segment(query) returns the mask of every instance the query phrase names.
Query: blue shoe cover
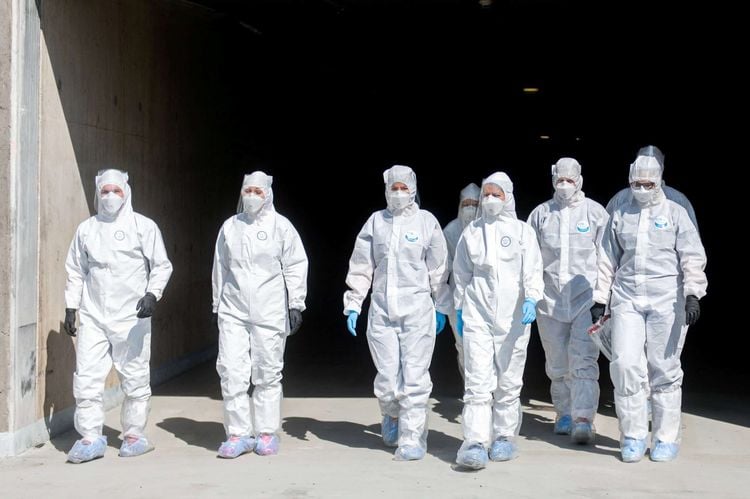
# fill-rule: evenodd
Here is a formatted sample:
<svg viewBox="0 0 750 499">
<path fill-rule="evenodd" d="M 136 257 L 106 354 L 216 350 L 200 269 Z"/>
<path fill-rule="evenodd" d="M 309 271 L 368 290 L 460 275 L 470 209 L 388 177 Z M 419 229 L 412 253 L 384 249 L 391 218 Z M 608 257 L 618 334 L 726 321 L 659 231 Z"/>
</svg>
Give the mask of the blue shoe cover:
<svg viewBox="0 0 750 499">
<path fill-rule="evenodd" d="M 674 460 L 676 458 L 679 451 L 679 444 L 675 443 L 668 443 L 657 440 L 650 453 L 650 460 L 657 462 L 666 462 Z"/>
<path fill-rule="evenodd" d="M 252 451 L 255 447 L 255 439 L 250 436 L 230 436 L 220 447 L 218 450 L 218 456 L 227 459 L 233 459 L 245 453 Z"/>
<path fill-rule="evenodd" d="M 595 437 L 595 431 L 592 423 L 587 421 L 582 421 L 573 423 L 573 427 L 571 431 L 571 441 L 574 443 L 584 445 L 593 444 Z"/>
<path fill-rule="evenodd" d="M 393 418 L 387 415 L 384 415 L 381 425 L 381 433 L 384 444 L 389 447 L 397 447 L 398 445 L 399 430 L 398 423 L 398 418 Z"/>
<path fill-rule="evenodd" d="M 630 463 L 639 462 L 645 453 L 646 449 L 646 443 L 645 439 L 637 439 L 625 437 L 621 446 L 621 455 L 623 462 Z"/>
<path fill-rule="evenodd" d="M 493 461 L 498 462 L 511 460 L 517 457 L 518 453 L 517 446 L 514 441 L 504 437 L 500 437 L 492 443 L 489 453 L 489 458 Z"/>
<path fill-rule="evenodd" d="M 269 434 L 263 433 L 258 438 L 255 447 L 255 453 L 262 456 L 276 455 L 279 451 L 280 442 L 279 437 L 275 434 Z"/>
<path fill-rule="evenodd" d="M 572 419 L 570 415 L 564 415 L 558 417 L 555 423 L 554 428 L 554 433 L 560 435 L 569 435 L 571 431 L 572 423 Z"/>
<path fill-rule="evenodd" d="M 103 457 L 107 446 L 107 440 L 106 436 L 100 436 L 92 441 L 84 441 L 84 439 L 77 440 L 69 452 L 67 458 L 69 462 L 78 464 Z"/>
<path fill-rule="evenodd" d="M 424 458 L 426 450 L 418 446 L 405 445 L 399 447 L 394 454 L 394 460 L 399 461 L 403 461 L 420 460 Z"/>
<path fill-rule="evenodd" d="M 464 442 L 458 452 L 456 459 L 456 463 L 460 466 L 468 469 L 477 470 L 485 468 L 488 462 L 488 453 L 486 448 L 482 444 L 475 442 Z"/>
<path fill-rule="evenodd" d="M 119 452 L 119 456 L 124 457 L 133 457 L 141 455 L 154 450 L 154 447 L 145 437 L 141 436 L 136 439 L 132 439 L 126 436 L 124 439 Z"/>
</svg>

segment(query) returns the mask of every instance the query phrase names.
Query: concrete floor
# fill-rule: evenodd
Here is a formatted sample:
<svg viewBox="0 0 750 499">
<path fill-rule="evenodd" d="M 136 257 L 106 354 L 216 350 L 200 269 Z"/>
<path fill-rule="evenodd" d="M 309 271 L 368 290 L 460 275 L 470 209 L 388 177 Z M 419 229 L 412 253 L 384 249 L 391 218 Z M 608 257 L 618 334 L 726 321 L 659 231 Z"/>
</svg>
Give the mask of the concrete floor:
<svg viewBox="0 0 750 499">
<path fill-rule="evenodd" d="M 553 435 L 551 429 L 554 415 L 548 403 L 524 396 L 524 424 L 520 441 L 520 458 L 508 463 L 492 463 L 481 472 L 460 472 L 452 466 L 461 438 L 460 418 L 461 402 L 455 397 L 439 397 L 433 401 L 428 456 L 421 462 L 392 462 L 392 450 L 384 448 L 379 437 L 379 417 L 375 398 L 286 398 L 282 412 L 284 417 L 281 454 L 266 458 L 248 454 L 232 461 L 217 459 L 215 452 L 224 437 L 217 377 L 210 363 L 155 389 L 148 433 L 157 446 L 156 451 L 135 459 L 119 458 L 119 410 L 109 411 L 105 430 L 111 444 L 104 459 L 81 465 L 65 464 L 65 454 L 77 436 L 72 431 L 20 456 L 0 461 L 0 497 L 16 498 L 25 497 L 211 497 L 234 496 L 284 497 L 501 497 L 504 493 L 516 497 L 748 497 L 750 493 L 750 417 L 747 400 L 713 395 L 686 395 L 683 447 L 677 462 L 625 464 L 619 461 L 617 425 L 610 406 L 611 392 L 603 394 L 602 412 L 595 421 L 599 433 L 595 447 L 572 447 L 565 437 Z M 547 399 L 541 390 L 539 399 Z"/>
</svg>

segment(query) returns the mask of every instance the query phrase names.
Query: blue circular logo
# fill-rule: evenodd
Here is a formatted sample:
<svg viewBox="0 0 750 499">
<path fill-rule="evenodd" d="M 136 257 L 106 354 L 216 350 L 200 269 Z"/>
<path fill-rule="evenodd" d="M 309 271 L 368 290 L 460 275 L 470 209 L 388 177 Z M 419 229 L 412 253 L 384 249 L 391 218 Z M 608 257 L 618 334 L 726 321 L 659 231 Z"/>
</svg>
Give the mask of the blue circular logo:
<svg viewBox="0 0 750 499">
<path fill-rule="evenodd" d="M 117 241 L 121 241 L 125 239 L 125 235 L 124 231 L 120 230 L 118 230 L 114 233 L 114 237 Z"/>
<path fill-rule="evenodd" d="M 590 231 L 590 227 L 587 221 L 581 221 L 576 224 L 576 228 L 579 233 L 587 233 Z"/>
<path fill-rule="evenodd" d="M 654 220 L 654 224 L 657 229 L 664 229 L 668 227 L 668 221 L 666 217 L 662 216 L 657 216 Z"/>
<path fill-rule="evenodd" d="M 510 237 L 506 236 L 503 236 L 501 239 L 501 245 L 502 247 L 506 247 L 510 246 L 511 242 L 512 242 Z"/>
<path fill-rule="evenodd" d="M 414 242 L 418 241 L 419 237 L 420 236 L 416 233 L 412 231 L 409 231 L 405 233 L 405 239 L 409 242 Z"/>
<path fill-rule="evenodd" d="M 260 231 L 257 233 L 257 237 L 258 239 L 263 241 L 267 239 L 267 233 L 264 231 Z"/>
</svg>

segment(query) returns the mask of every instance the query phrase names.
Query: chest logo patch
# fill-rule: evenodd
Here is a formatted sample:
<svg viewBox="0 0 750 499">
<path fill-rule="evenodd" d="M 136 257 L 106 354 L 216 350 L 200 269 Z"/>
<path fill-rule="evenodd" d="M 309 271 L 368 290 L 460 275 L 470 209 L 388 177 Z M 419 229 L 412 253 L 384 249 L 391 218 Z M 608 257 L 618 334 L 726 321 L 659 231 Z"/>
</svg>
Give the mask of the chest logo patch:
<svg viewBox="0 0 750 499">
<path fill-rule="evenodd" d="M 580 233 L 587 233 L 590 231 L 590 227 L 587 221 L 581 221 L 576 224 L 576 230 Z"/>
<path fill-rule="evenodd" d="M 124 231 L 121 230 L 117 230 L 114 234 L 114 238 L 118 241 L 122 241 L 125 239 L 125 235 Z"/>
<path fill-rule="evenodd" d="M 667 218 L 663 216 L 657 216 L 654 220 L 654 226 L 658 229 L 665 229 L 668 227 L 669 223 Z"/>
<path fill-rule="evenodd" d="M 419 239 L 419 235 L 413 231 L 409 231 L 405 233 L 405 239 L 409 242 L 417 242 Z"/>
<path fill-rule="evenodd" d="M 263 241 L 265 241 L 268 237 L 267 233 L 264 231 L 259 231 L 257 234 L 257 239 Z"/>
<path fill-rule="evenodd" d="M 511 242 L 512 242 L 510 237 L 506 236 L 503 236 L 500 242 L 502 247 L 506 247 L 510 246 Z"/>
</svg>

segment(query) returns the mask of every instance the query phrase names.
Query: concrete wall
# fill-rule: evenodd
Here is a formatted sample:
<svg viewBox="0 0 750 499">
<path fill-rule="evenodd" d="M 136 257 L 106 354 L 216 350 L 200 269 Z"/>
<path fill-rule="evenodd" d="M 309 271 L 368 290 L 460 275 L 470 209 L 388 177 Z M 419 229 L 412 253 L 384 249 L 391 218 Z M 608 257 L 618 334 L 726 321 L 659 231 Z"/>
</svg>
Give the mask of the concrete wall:
<svg viewBox="0 0 750 499">
<path fill-rule="evenodd" d="M 9 432 L 9 406 L 8 402 L 10 379 L 10 324 L 11 290 L 8 284 L 12 276 L 11 263 L 11 220 L 10 199 L 7 188 L 2 188 L 0 195 L 0 433 Z M 9 186 L 11 181 L 10 169 L 11 165 L 10 143 L 11 133 L 11 47 L 13 20 L 12 22 L 11 2 L 4 1 L 0 3 L 0 186 Z"/>
<path fill-rule="evenodd" d="M 38 414 L 50 420 L 53 432 L 69 424 L 72 404 L 72 377 L 75 365 L 74 341 L 60 330 L 64 315 L 65 257 L 76 226 L 91 214 L 95 172 L 104 167 L 115 167 L 129 171 L 135 210 L 155 220 L 161 229 L 175 272 L 153 319 L 152 372 L 156 382 L 205 357 L 217 338 L 210 330 L 210 268 L 215 235 L 227 203 L 215 198 L 215 191 L 208 188 L 218 169 L 226 162 L 226 133 L 219 133 L 224 105 L 219 65 L 223 64 L 208 13 L 176 3 L 139 0 L 59 0 L 42 2 L 41 180 L 39 385 Z M 107 386 L 117 384 L 113 372 Z"/>
<path fill-rule="evenodd" d="M 3 363 L 0 367 L 3 387 L 4 426 L 7 431 L 0 433 L 0 457 L 35 444 L 46 435 L 44 425 L 39 423 L 36 412 L 37 393 L 38 269 L 38 235 L 39 223 L 38 208 L 39 138 L 39 18 L 36 1 L 32 0 L 13 0 L 4 3 L 4 16 L 0 18 L 6 40 L 3 45 L 11 56 L 3 55 L 5 67 L 2 72 L 4 101 L 7 97 L 4 115 L 5 152 L 1 167 L 6 181 L 2 187 L 0 209 L 3 213 L 3 262 L 6 266 L 0 276 L 3 281 L 2 313 L 4 336 L 2 343 Z"/>
</svg>

